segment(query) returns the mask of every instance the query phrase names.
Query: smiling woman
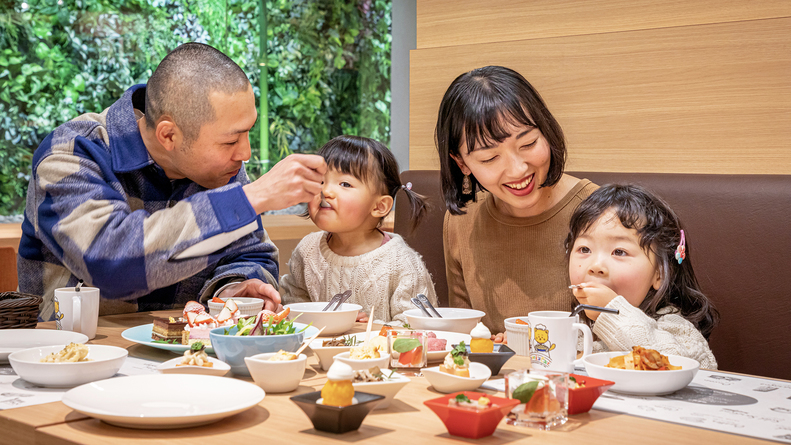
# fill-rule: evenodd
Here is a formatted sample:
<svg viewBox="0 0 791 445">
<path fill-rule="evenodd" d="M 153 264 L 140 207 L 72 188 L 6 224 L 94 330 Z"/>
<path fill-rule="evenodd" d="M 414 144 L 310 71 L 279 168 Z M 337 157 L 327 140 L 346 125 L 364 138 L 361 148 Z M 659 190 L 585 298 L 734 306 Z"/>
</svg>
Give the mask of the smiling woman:
<svg viewBox="0 0 791 445">
<path fill-rule="evenodd" d="M 483 321 L 493 332 L 504 333 L 504 319 L 537 310 L 570 310 L 575 300 L 568 289 L 568 278 L 563 247 L 571 213 L 582 200 L 595 190 L 595 184 L 563 174 L 566 152 L 562 129 L 532 86 L 518 73 L 508 68 L 490 66 L 471 71 L 456 78 L 445 93 L 441 104 L 435 133 L 440 159 L 443 194 L 448 208 L 444 225 L 444 243 L 450 306 L 479 309 L 487 313 Z"/>
</svg>

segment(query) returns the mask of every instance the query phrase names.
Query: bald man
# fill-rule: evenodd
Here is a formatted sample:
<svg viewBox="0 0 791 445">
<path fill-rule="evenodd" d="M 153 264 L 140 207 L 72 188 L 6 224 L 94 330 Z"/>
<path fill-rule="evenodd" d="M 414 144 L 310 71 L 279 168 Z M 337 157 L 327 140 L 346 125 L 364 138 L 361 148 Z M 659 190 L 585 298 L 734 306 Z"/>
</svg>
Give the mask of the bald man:
<svg viewBox="0 0 791 445">
<path fill-rule="evenodd" d="M 19 291 L 44 296 L 39 318 L 44 321 L 54 319 L 54 289 L 75 286 L 79 280 L 101 289 L 101 314 L 170 309 L 195 299 L 205 302 L 213 296 L 249 296 L 263 298 L 268 309 L 275 310 L 281 301 L 277 291 L 278 253 L 262 226 L 259 214 L 311 200 L 319 192 L 326 166 L 321 156 L 293 154 L 275 165 L 271 171 L 250 183 L 242 163 L 250 158 L 249 132 L 258 118 L 252 86 L 243 71 L 230 58 L 206 44 L 190 43 L 178 47 L 164 58 L 146 85 L 136 85 L 100 114 L 84 114 L 56 128 L 43 141 L 34 154 L 18 261 Z"/>
</svg>

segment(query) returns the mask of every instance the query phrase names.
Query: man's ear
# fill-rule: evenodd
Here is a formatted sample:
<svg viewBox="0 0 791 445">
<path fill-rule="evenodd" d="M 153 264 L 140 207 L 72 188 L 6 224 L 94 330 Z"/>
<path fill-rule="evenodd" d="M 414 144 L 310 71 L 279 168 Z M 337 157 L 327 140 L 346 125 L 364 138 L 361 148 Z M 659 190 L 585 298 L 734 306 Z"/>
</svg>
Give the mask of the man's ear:
<svg viewBox="0 0 791 445">
<path fill-rule="evenodd" d="M 393 206 L 394 201 L 392 197 L 388 195 L 381 195 L 376 201 L 373 209 L 371 213 L 373 217 L 380 218 L 385 217 L 389 213 Z"/>
<path fill-rule="evenodd" d="M 165 115 L 158 120 L 155 133 L 157 140 L 167 151 L 173 151 L 183 143 L 183 133 L 170 116 Z"/>
<path fill-rule="evenodd" d="M 466 164 L 462 158 L 458 155 L 450 154 L 451 158 L 455 161 L 462 172 L 463 174 L 467 175 L 471 174 L 471 170 L 466 166 Z"/>
</svg>

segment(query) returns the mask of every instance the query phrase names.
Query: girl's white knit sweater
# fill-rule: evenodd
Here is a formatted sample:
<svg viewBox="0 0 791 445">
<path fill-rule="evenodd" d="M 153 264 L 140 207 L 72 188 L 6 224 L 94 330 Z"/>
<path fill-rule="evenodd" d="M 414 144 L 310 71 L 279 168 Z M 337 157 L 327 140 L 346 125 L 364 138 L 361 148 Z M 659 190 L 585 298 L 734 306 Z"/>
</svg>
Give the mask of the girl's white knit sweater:
<svg viewBox="0 0 791 445">
<path fill-rule="evenodd" d="M 681 316 L 677 308 L 670 306 L 658 310 L 660 318 L 656 320 L 648 316 L 640 309 L 631 305 L 625 298 L 619 296 L 610 301 L 607 307 L 620 310 L 618 315 L 601 313 L 593 326 L 593 331 L 600 339 L 593 344 L 593 352 L 614 351 L 631 351 L 633 346 L 640 346 L 657 351 L 664 355 L 673 354 L 695 359 L 700 363 L 701 368 L 710 369 L 717 369 L 717 363 L 707 341 L 694 325 Z"/>
<path fill-rule="evenodd" d="M 279 290 L 283 304 L 312 301 L 328 301 L 336 294 L 351 289 L 352 295 L 346 302 L 359 304 L 377 322 L 382 323 L 392 321 L 407 322 L 403 312 L 413 307 L 410 299 L 420 293 L 425 294 L 435 306 L 437 299 L 432 279 L 420 255 L 406 244 L 400 235 L 388 233 L 391 238 L 388 242 L 370 252 L 356 256 L 341 256 L 334 253 L 327 244 L 327 231 L 312 233 L 303 238 L 294 251 L 289 261 L 290 273 L 281 278 Z M 370 314 L 370 309 L 375 303 L 375 314 Z"/>
</svg>

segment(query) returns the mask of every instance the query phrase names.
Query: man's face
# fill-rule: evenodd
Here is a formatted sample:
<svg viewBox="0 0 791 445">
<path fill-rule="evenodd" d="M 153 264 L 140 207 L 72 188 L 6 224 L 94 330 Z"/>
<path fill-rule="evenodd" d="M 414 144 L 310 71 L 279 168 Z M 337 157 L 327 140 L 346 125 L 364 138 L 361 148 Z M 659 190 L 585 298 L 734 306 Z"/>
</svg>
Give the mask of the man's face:
<svg viewBox="0 0 791 445">
<path fill-rule="evenodd" d="M 235 93 L 230 95 L 218 92 L 210 93 L 209 100 L 213 107 L 216 117 L 214 121 L 203 124 L 197 137 L 191 144 L 178 146 L 173 153 L 173 164 L 183 176 L 206 188 L 216 188 L 225 185 L 238 174 L 243 162 L 248 160 L 251 155 L 249 132 L 255 123 L 257 116 L 253 91 L 251 86 L 246 92 Z"/>
</svg>

